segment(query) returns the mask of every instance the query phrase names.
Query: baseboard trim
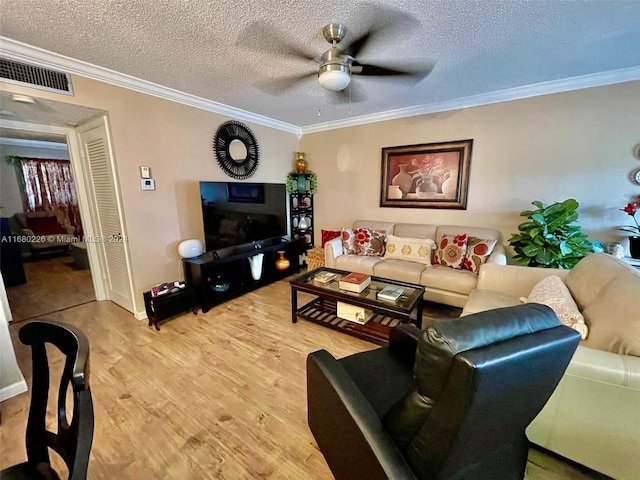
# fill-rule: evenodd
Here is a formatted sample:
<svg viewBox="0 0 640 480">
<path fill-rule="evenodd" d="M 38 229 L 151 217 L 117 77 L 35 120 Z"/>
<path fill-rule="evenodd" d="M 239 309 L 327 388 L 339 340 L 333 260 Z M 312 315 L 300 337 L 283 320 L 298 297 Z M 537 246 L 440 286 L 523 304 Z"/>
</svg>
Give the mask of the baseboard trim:
<svg viewBox="0 0 640 480">
<path fill-rule="evenodd" d="M 27 391 L 28 389 L 26 381 L 24 379 L 12 384 L 7 386 L 0 389 L 0 402 L 8 399 Z"/>
</svg>

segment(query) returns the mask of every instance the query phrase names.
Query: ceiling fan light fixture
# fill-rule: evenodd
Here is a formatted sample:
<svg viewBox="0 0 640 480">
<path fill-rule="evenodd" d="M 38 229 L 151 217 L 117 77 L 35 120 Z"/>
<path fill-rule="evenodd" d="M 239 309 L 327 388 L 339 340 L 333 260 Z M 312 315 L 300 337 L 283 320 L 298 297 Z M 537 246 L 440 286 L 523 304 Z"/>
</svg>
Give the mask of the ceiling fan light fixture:
<svg viewBox="0 0 640 480">
<path fill-rule="evenodd" d="M 346 88 L 350 82 L 350 71 L 348 66 L 344 64 L 328 64 L 321 67 L 318 73 L 318 80 L 321 87 L 327 90 L 334 91 L 340 91 Z"/>
</svg>

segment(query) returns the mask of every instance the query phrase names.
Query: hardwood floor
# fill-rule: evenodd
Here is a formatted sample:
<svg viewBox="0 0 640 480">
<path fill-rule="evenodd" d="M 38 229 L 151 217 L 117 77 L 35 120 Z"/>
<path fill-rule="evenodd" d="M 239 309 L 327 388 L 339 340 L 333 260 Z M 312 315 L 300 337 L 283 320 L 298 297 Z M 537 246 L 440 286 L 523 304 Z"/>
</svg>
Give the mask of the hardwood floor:
<svg viewBox="0 0 640 480">
<path fill-rule="evenodd" d="M 91 385 L 95 411 L 95 429 L 89 472 L 89 479 L 329 479 L 333 478 L 307 426 L 305 360 L 308 353 L 323 348 L 338 357 L 372 349 L 377 346 L 308 322 L 291 323 L 289 282 L 284 280 L 245 295 L 202 314 L 186 314 L 162 323 L 160 333 L 111 302 L 91 302 L 51 314 L 47 318 L 68 322 L 82 328 L 91 342 Z M 26 393 L 3 402 L 0 429 L 0 469 L 26 459 L 23 441 L 30 396 Z M 526 478 L 530 480 L 602 478 L 532 449 Z M 30 377 L 30 351 L 16 339 L 20 322 L 9 325 L 18 361 L 25 376 Z"/>
</svg>

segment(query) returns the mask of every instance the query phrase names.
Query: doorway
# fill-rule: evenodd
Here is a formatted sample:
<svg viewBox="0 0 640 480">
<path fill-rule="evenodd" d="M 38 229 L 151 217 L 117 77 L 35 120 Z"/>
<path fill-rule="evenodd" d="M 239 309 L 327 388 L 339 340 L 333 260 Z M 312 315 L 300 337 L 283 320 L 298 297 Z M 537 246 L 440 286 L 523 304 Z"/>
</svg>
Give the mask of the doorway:
<svg viewBox="0 0 640 480">
<path fill-rule="evenodd" d="M 12 252 L 20 256 L 14 268 L 21 267 L 24 272 L 23 282 L 7 283 L 6 291 L 13 321 L 20 321 L 32 319 L 96 300 L 90 266 L 82 239 L 82 220 L 77 209 L 55 204 L 60 200 L 60 192 L 47 191 L 45 187 L 49 177 L 56 177 L 56 168 L 63 166 L 68 179 L 70 201 L 77 198 L 73 173 L 65 163 L 70 161 L 69 149 L 66 136 L 57 134 L 6 128 L 0 129 L 0 156 L 3 160 L 0 173 L 2 180 L 2 216 L 7 219 L 19 247 Z M 60 248 L 33 249 L 25 239 L 30 235 L 22 229 L 27 226 L 23 212 L 34 209 L 57 213 L 63 220 L 65 235 L 72 232 L 74 243 Z M 25 190 L 37 192 L 35 200 L 25 198 Z M 32 175 L 40 175 L 40 182 L 32 182 Z"/>
</svg>

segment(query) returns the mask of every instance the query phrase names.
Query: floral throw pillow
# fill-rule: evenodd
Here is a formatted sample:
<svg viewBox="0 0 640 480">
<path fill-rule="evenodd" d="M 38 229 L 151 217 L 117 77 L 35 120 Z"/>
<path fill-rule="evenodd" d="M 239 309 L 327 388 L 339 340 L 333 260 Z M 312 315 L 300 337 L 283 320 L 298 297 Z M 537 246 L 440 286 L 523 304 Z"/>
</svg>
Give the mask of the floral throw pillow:
<svg viewBox="0 0 640 480">
<path fill-rule="evenodd" d="M 341 231 L 341 237 L 343 250 L 343 254 L 358 254 L 359 250 L 358 244 L 356 240 L 356 235 L 354 230 L 349 228 L 343 228 Z"/>
<path fill-rule="evenodd" d="M 438 264 L 454 268 L 459 269 L 464 261 L 467 248 L 468 237 L 465 233 L 460 235 L 444 235 L 438 244 L 438 248 L 434 256 L 434 264 Z"/>
<path fill-rule="evenodd" d="M 371 230 L 367 228 L 360 228 L 354 230 L 358 247 L 358 254 L 362 256 L 383 256 L 385 252 L 385 243 L 386 231 L 378 230 Z"/>
<path fill-rule="evenodd" d="M 498 240 L 492 240 L 482 239 L 471 236 L 468 238 L 467 249 L 464 260 L 462 264 L 462 268 L 478 274 L 480 266 L 485 263 L 492 252 Z"/>
</svg>

